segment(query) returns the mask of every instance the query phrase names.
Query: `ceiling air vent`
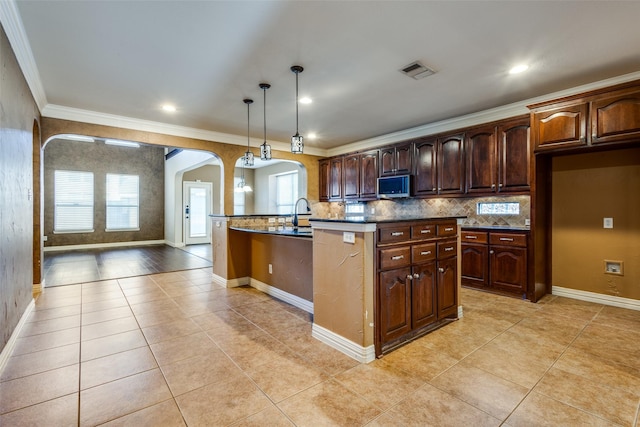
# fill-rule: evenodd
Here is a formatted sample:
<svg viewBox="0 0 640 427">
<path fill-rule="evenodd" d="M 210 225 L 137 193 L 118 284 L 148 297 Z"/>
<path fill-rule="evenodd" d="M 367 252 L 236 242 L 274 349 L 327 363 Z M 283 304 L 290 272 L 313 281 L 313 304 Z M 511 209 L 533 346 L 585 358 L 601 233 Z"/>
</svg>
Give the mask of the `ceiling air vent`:
<svg viewBox="0 0 640 427">
<path fill-rule="evenodd" d="M 410 77 L 416 80 L 429 76 L 436 72 L 434 70 L 425 66 L 418 61 L 416 61 L 402 68 L 400 71 Z"/>
</svg>

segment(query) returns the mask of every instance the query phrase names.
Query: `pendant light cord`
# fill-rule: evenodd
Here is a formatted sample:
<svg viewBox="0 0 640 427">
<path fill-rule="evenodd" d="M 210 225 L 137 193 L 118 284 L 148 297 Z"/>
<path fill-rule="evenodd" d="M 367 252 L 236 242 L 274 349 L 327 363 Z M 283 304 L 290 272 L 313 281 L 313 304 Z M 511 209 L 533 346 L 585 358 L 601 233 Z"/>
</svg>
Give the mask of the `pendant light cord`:
<svg viewBox="0 0 640 427">
<path fill-rule="evenodd" d="M 295 72 L 296 76 L 296 135 L 300 134 L 299 133 L 298 126 L 298 97 L 299 99 L 298 90 L 298 77 L 299 71 L 297 71 Z"/>
</svg>

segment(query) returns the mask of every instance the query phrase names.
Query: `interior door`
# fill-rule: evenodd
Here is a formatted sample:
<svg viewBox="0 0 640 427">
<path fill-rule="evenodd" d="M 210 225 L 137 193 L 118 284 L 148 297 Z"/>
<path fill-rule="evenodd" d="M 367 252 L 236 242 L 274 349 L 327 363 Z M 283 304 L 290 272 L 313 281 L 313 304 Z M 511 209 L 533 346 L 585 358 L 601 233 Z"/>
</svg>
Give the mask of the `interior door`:
<svg viewBox="0 0 640 427">
<path fill-rule="evenodd" d="M 185 245 L 211 243 L 211 222 L 208 215 L 212 212 L 212 183 L 204 182 L 184 182 L 183 187 L 183 209 L 185 237 Z"/>
</svg>

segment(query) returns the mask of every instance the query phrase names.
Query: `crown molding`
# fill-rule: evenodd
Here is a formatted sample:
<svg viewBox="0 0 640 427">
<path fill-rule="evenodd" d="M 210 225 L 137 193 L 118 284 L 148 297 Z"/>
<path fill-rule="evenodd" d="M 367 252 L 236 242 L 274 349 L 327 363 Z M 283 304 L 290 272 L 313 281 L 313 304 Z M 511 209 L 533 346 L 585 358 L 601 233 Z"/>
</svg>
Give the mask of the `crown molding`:
<svg viewBox="0 0 640 427">
<path fill-rule="evenodd" d="M 47 105 L 47 101 L 45 91 L 40 76 L 27 36 L 14 0 L 2 0 L 0 3 L 0 22 L 7 36 L 21 70 L 30 89 L 33 97 L 40 111 Z"/>
<path fill-rule="evenodd" d="M 199 129 L 128 117 L 97 112 L 52 104 L 48 104 L 40 111 L 43 117 L 87 123 L 162 134 L 208 141 L 213 141 L 228 144 L 246 146 L 247 142 L 246 137 L 237 135 Z M 278 141 L 268 141 L 274 151 L 289 151 L 291 145 Z M 326 156 L 326 150 L 306 146 L 305 154 L 321 156 Z M 259 146 L 264 140 L 251 140 L 253 148 Z"/>
<path fill-rule="evenodd" d="M 528 105 L 579 94 L 640 79 L 640 71 L 631 73 L 587 84 L 502 106 L 441 121 L 415 127 L 392 133 L 352 143 L 327 150 L 327 156 L 333 156 L 358 151 L 362 151 L 411 139 L 478 125 L 515 116 L 529 113 Z"/>
</svg>

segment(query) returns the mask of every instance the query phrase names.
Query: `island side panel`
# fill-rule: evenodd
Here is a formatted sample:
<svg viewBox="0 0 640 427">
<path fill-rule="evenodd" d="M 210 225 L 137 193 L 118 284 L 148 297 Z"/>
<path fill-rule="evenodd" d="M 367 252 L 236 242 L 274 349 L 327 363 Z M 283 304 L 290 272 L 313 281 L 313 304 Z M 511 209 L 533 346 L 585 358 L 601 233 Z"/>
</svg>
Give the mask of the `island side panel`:
<svg viewBox="0 0 640 427">
<path fill-rule="evenodd" d="M 312 249 L 313 243 L 311 238 L 289 237 L 274 235 L 251 233 L 244 233 L 250 236 L 251 242 L 251 270 L 250 277 L 254 279 L 311 302 L 313 302 L 313 264 Z M 269 273 L 269 263 L 272 267 L 272 273 Z"/>
<path fill-rule="evenodd" d="M 313 277 L 314 323 L 363 347 L 373 345 L 373 304 L 374 268 L 373 263 L 374 245 L 374 233 L 355 232 L 355 243 L 343 243 L 343 231 L 314 229 L 313 249 Z"/>
<path fill-rule="evenodd" d="M 228 249 L 228 222 L 226 218 L 212 218 L 212 273 L 222 279 L 228 279 L 227 259 Z"/>
</svg>

